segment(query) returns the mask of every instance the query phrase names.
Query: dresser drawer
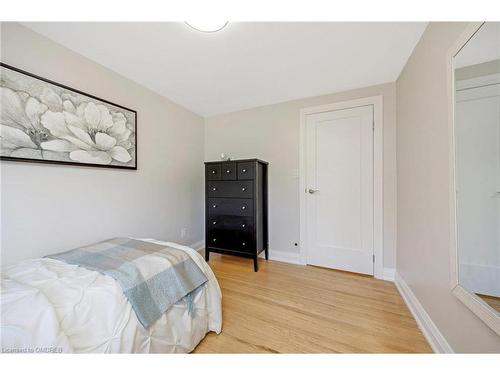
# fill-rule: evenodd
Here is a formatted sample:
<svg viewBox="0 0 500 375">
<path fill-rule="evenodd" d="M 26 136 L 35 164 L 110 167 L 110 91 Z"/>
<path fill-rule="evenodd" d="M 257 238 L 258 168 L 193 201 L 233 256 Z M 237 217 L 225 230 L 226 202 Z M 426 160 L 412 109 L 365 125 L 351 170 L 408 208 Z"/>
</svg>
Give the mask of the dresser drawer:
<svg viewBox="0 0 500 375">
<path fill-rule="evenodd" d="M 255 252 L 255 240 L 253 234 L 244 232 L 236 231 L 232 231 L 220 229 L 208 229 L 207 234 L 207 238 L 208 242 L 207 247 L 212 247 L 224 249 L 229 250 L 233 250 L 247 252 Z"/>
<path fill-rule="evenodd" d="M 243 159 L 241 160 L 215 160 L 206 162 L 205 177 L 205 239 L 206 243 L 205 254 L 205 260 L 209 262 L 211 253 L 215 253 L 231 255 L 253 259 L 254 271 L 258 270 L 259 253 L 264 252 L 268 260 L 268 223 L 267 212 L 268 208 L 267 189 L 268 163 L 258 159 Z"/>
<path fill-rule="evenodd" d="M 208 215 L 224 215 L 247 216 L 253 216 L 253 199 L 221 198 L 208 198 Z"/>
<path fill-rule="evenodd" d="M 234 163 L 222 163 L 221 166 L 221 179 L 224 180 L 236 180 L 237 178 L 236 163 L 232 162 Z"/>
<path fill-rule="evenodd" d="M 211 165 L 206 165 L 206 172 L 207 180 L 220 180 L 221 178 L 221 165 L 219 164 L 209 164 Z"/>
<path fill-rule="evenodd" d="M 253 217 L 249 216 L 218 215 L 210 215 L 207 220 L 207 230 L 212 229 L 219 229 L 249 233 L 253 233 L 254 228 Z"/>
<path fill-rule="evenodd" d="M 238 162 L 237 165 L 237 170 L 238 180 L 250 180 L 254 179 L 255 171 L 254 165 L 256 165 L 252 162 Z"/>
<path fill-rule="evenodd" d="M 252 181 L 224 181 L 210 181 L 207 183 L 208 195 L 210 197 L 217 197 L 240 198 L 253 198 L 253 186 Z"/>
</svg>

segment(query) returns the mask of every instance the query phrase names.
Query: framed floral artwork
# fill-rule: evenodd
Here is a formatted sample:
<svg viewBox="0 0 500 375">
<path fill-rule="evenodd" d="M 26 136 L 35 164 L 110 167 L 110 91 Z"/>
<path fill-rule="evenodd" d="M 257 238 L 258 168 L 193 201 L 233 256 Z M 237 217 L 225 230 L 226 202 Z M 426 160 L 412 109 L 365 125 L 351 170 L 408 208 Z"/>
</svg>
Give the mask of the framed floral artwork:
<svg viewBox="0 0 500 375">
<path fill-rule="evenodd" d="M 7 65 L 0 62 L 0 160 L 52 163 L 114 168 L 137 169 L 137 112 L 127 108 Z"/>
</svg>

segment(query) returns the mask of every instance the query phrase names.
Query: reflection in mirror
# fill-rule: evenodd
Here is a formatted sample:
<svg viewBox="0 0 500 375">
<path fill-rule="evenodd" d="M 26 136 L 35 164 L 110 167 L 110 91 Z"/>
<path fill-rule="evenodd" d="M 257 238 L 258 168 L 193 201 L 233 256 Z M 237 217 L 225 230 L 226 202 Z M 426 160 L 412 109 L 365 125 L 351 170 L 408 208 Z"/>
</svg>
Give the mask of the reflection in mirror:
<svg viewBox="0 0 500 375">
<path fill-rule="evenodd" d="M 455 153 L 457 236 L 458 266 L 459 284 L 468 291 L 475 294 L 500 315 L 500 23 L 484 23 L 480 28 L 455 57 Z"/>
</svg>

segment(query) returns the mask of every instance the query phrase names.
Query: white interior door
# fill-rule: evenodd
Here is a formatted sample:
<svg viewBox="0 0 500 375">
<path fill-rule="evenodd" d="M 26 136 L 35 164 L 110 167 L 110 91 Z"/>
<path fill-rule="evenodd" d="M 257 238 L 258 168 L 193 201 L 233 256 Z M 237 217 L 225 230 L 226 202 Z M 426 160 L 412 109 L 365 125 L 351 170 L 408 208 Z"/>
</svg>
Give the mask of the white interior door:
<svg viewBox="0 0 500 375">
<path fill-rule="evenodd" d="M 373 105 L 307 115 L 306 121 L 306 196 L 307 264 L 373 275 L 373 226 Z"/>
</svg>

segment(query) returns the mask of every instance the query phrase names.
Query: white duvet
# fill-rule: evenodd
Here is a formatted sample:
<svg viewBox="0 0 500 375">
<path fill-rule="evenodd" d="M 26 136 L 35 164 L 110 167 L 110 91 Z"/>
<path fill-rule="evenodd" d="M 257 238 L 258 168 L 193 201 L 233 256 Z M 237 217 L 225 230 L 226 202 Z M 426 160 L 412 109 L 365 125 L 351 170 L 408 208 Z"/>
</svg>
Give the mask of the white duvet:
<svg viewBox="0 0 500 375">
<path fill-rule="evenodd" d="M 209 331 L 220 332 L 222 323 L 221 304 L 221 292 L 217 281 L 212 271 L 200 254 L 191 248 L 168 242 L 149 240 L 148 241 L 170 246 L 186 251 L 207 276 L 208 282 L 194 294 L 194 308 L 191 314 L 183 300 L 174 305 L 155 323 L 147 330 L 141 325 L 117 282 L 108 276 L 57 260 L 45 258 L 23 261 L 2 270 L 1 289 L 1 352 L 72 352 L 127 353 L 186 353 L 192 351 Z"/>
</svg>

